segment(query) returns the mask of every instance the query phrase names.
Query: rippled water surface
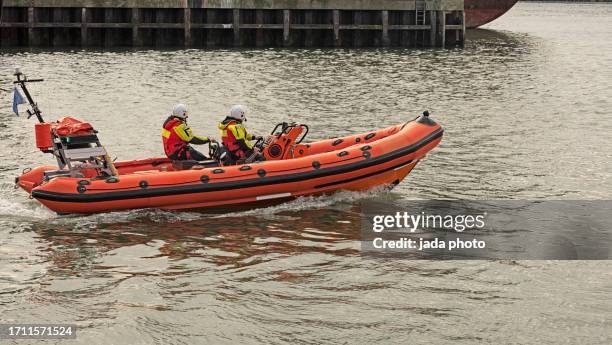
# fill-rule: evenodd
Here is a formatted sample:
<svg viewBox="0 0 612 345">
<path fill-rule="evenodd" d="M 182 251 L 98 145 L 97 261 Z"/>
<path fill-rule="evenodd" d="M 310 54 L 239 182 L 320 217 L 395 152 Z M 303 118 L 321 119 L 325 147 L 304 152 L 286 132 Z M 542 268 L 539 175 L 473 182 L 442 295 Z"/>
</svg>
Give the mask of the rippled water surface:
<svg viewBox="0 0 612 345">
<path fill-rule="evenodd" d="M 447 343 L 574 343 L 603 344 L 612 343 L 612 270 L 608 262 L 489 261 L 453 262 L 372 259 L 359 256 L 360 200 L 365 198 L 558 199 L 610 199 L 612 195 L 612 117 L 612 5 L 519 3 L 512 11 L 483 30 L 471 31 L 465 49 L 435 50 L 333 50 L 11 51 L 0 51 L 0 182 L 0 321 L 6 322 L 58 322 L 79 324 L 78 343 L 157 344 L 254 342 Z M 31 76 L 47 79 L 31 88 L 48 119 L 70 114 L 93 122 L 108 150 L 121 160 L 161 155 L 159 129 L 173 102 L 186 101 L 192 110 L 191 126 L 202 134 L 216 135 L 216 123 L 234 102 L 250 106 L 249 127 L 256 133 L 267 133 L 276 122 L 290 119 L 310 124 L 313 140 L 369 130 L 411 119 L 427 108 L 446 130 L 443 142 L 392 193 L 342 193 L 332 197 L 308 198 L 266 209 L 225 215 L 144 210 L 80 217 L 58 217 L 12 187 L 13 179 L 24 168 L 53 162 L 33 145 L 32 121 L 11 114 L 11 71 L 16 64 Z"/>
</svg>

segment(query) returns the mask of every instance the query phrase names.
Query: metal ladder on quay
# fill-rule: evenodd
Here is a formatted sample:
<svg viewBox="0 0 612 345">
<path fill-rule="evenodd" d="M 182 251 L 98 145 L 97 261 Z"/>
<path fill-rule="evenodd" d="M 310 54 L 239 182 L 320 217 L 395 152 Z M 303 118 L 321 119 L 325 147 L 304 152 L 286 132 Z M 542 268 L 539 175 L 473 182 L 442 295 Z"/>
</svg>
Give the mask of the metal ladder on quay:
<svg viewBox="0 0 612 345">
<path fill-rule="evenodd" d="M 415 0 L 415 25 L 425 25 L 426 21 L 426 1 L 424 0 Z M 425 32 L 421 30 L 420 35 L 418 34 L 420 33 L 415 33 L 415 45 L 417 44 L 416 40 L 418 36 L 420 36 L 420 40 L 421 40 L 420 44 L 421 46 L 425 46 Z"/>
<path fill-rule="evenodd" d="M 424 0 L 415 0 L 415 25 L 425 25 L 426 1 Z"/>
</svg>

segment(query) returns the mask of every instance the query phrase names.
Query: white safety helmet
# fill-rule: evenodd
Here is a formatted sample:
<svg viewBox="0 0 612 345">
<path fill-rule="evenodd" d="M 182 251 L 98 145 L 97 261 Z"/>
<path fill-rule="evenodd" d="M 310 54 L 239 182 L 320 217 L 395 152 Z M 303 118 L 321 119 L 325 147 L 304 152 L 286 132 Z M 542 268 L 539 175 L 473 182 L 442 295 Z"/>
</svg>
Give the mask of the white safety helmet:
<svg viewBox="0 0 612 345">
<path fill-rule="evenodd" d="M 233 105 L 230 111 L 230 117 L 243 122 L 247 121 L 246 117 L 247 109 L 245 106 L 241 105 Z"/>
<path fill-rule="evenodd" d="M 172 114 L 174 116 L 183 119 L 187 118 L 189 114 L 188 115 L 188 111 L 186 105 L 182 104 L 176 104 L 173 109 Z"/>
</svg>

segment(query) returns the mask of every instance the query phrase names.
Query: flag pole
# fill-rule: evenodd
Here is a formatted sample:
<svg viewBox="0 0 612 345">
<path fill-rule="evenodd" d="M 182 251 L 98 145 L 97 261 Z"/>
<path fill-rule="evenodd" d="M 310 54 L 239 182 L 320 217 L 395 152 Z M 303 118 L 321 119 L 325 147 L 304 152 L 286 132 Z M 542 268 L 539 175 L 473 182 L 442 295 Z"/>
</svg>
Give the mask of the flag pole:
<svg viewBox="0 0 612 345">
<path fill-rule="evenodd" d="M 34 101 L 27 88 L 26 85 L 27 82 L 42 82 L 44 79 L 29 79 L 21 72 L 19 68 L 15 68 L 15 75 L 17 79 L 13 84 L 19 84 L 25 95 L 33 111 L 33 113 L 28 109 L 27 111 L 29 115 L 28 118 L 32 116 L 32 115 L 36 115 L 37 118 L 40 123 L 44 123 L 44 118 L 43 120 L 42 114 L 37 105 Z"/>
</svg>

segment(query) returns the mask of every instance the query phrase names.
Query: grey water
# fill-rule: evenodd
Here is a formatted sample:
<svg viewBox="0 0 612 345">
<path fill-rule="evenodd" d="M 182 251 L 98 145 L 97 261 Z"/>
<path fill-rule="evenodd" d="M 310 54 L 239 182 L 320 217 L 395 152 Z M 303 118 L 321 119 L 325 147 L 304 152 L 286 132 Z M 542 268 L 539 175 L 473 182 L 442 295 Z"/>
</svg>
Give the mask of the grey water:
<svg viewBox="0 0 612 345">
<path fill-rule="evenodd" d="M 98 344 L 273 343 L 435 343 L 608 344 L 612 342 L 612 267 L 609 261 L 441 261 L 369 258 L 359 255 L 360 201 L 367 197 L 388 200 L 436 199 L 605 200 L 612 198 L 612 4 L 520 3 L 507 14 L 483 29 L 469 31 L 465 49 L 281 50 L 0 50 L 0 323 L 73 323 L 79 326 L 76 343 Z M 265 209 L 224 214 L 140 210 L 88 216 L 58 217 L 12 186 L 22 169 L 54 162 L 34 147 L 33 120 L 12 115 L 12 69 L 17 64 L 31 77 L 47 79 L 30 88 L 48 120 L 70 115 L 93 123 L 110 154 L 124 160 L 163 155 L 159 131 L 174 102 L 186 102 L 191 110 L 190 124 L 198 134 L 217 136 L 216 124 L 235 102 L 250 107 L 248 126 L 252 132 L 266 134 L 278 122 L 290 120 L 310 124 L 312 140 L 362 132 L 410 120 L 427 108 L 446 131 L 442 143 L 392 192 L 341 193 L 330 197 L 307 198 Z"/>
</svg>

